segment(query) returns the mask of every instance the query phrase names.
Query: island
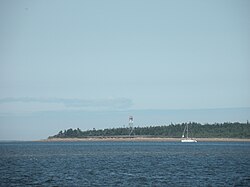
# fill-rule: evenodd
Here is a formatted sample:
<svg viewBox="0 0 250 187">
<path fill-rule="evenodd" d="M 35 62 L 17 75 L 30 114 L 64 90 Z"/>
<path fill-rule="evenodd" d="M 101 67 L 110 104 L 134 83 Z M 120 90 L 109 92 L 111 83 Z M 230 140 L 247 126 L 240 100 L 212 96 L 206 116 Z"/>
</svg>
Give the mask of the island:
<svg viewBox="0 0 250 187">
<path fill-rule="evenodd" d="M 182 133 L 187 123 L 182 123 L 180 124 L 173 124 L 158 126 L 134 127 L 132 130 L 131 127 L 126 127 L 103 129 L 94 129 L 82 131 L 80 128 L 74 129 L 71 128 L 63 131 L 62 130 L 57 134 L 53 136 L 48 137 L 45 141 L 180 141 Z M 194 137 L 199 141 L 250 141 L 250 125 L 248 121 L 246 123 L 234 122 L 229 122 L 209 124 L 204 124 L 193 122 L 188 122 L 190 137 Z"/>
</svg>

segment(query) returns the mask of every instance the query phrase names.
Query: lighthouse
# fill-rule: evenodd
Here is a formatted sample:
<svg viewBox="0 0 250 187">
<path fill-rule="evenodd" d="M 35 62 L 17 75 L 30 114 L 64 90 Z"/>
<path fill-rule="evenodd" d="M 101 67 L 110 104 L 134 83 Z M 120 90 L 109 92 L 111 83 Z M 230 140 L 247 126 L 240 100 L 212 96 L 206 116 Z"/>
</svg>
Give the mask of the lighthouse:
<svg viewBox="0 0 250 187">
<path fill-rule="evenodd" d="M 129 129 L 129 135 L 130 137 L 133 132 L 134 134 L 133 130 L 134 131 L 133 123 L 134 121 L 133 116 L 129 116 L 129 125 L 128 123 Z"/>
</svg>

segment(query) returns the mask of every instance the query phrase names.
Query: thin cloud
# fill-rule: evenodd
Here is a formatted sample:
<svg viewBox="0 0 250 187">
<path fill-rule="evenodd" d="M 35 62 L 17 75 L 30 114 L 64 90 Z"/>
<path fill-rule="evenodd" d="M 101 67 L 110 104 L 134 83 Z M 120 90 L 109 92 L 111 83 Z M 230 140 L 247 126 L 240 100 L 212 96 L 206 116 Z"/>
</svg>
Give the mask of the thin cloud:
<svg viewBox="0 0 250 187">
<path fill-rule="evenodd" d="M 127 98 L 122 98 L 102 99 L 88 100 L 84 99 L 64 98 L 46 98 L 26 97 L 10 97 L 6 98 L 1 98 L 0 100 L 0 104 L 17 103 L 32 103 L 61 104 L 65 106 L 65 107 L 72 108 L 101 108 L 120 109 L 125 109 L 130 108 L 133 104 L 132 100 Z"/>
</svg>

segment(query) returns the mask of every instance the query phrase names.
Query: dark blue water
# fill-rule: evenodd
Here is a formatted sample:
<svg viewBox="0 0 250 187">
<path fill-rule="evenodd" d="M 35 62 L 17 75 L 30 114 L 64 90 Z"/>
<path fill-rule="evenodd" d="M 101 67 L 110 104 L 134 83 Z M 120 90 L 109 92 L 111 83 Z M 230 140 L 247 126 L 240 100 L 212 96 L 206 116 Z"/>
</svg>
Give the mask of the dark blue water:
<svg viewBox="0 0 250 187">
<path fill-rule="evenodd" d="M 250 186 L 250 143 L 199 143 L 191 144 L 164 142 L 74 142 L 70 143 L 62 142 L 57 143 L 49 142 L 45 143 L 31 142 L 0 143 L 0 186 Z"/>
</svg>

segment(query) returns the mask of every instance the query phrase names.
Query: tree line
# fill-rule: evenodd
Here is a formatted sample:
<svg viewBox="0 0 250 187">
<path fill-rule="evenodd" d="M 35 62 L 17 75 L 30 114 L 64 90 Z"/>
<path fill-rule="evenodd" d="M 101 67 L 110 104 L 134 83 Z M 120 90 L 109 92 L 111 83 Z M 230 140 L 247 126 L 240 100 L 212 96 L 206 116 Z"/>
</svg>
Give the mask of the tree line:
<svg viewBox="0 0 250 187">
<path fill-rule="evenodd" d="M 231 122 L 208 124 L 203 125 L 199 123 L 193 122 L 188 122 L 189 132 L 189 137 L 202 138 L 250 138 L 250 123 L 241 123 L 237 122 L 231 123 Z M 99 137 L 128 136 L 132 129 L 130 128 L 119 128 L 101 129 L 97 130 L 95 129 L 83 131 L 79 128 L 75 129 L 69 128 L 71 129 L 64 130 L 53 136 L 48 137 L 51 138 L 78 138 Z M 177 138 L 181 138 L 184 128 L 188 123 L 182 123 L 180 124 L 174 124 L 159 126 L 137 127 L 133 128 L 131 136 L 145 136 L 156 137 Z"/>
</svg>

